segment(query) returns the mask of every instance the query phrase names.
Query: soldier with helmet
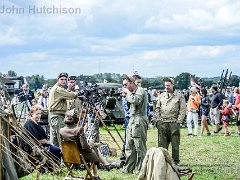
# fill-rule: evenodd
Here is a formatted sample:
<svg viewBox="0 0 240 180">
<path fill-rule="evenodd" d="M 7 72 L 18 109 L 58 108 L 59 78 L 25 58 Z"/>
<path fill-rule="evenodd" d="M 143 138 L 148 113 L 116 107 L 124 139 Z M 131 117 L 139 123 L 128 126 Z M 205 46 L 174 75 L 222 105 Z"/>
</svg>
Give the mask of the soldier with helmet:
<svg viewBox="0 0 240 180">
<path fill-rule="evenodd" d="M 68 74 L 64 72 L 63 72 L 59 74 L 57 79 L 57 83 L 51 88 L 49 96 L 48 108 L 49 112 L 49 117 L 48 117 L 50 128 L 50 141 L 55 145 L 59 146 L 60 144 L 60 133 L 59 135 L 60 128 L 64 127 L 64 120 L 65 114 L 67 110 L 67 100 L 70 100 L 76 98 L 78 94 L 77 92 L 70 92 L 65 89 L 64 88 L 67 82 Z"/>
<path fill-rule="evenodd" d="M 161 147 L 168 149 L 170 143 L 171 141 L 172 149 L 172 157 L 176 165 L 178 165 L 180 161 L 179 156 L 180 134 L 180 125 L 182 122 L 185 116 L 186 112 L 186 104 L 183 94 L 174 89 L 174 82 L 172 78 L 165 78 L 164 80 L 165 88 L 165 92 L 161 93 L 156 106 L 157 110 L 157 115 L 158 141 L 158 146 Z"/>
</svg>

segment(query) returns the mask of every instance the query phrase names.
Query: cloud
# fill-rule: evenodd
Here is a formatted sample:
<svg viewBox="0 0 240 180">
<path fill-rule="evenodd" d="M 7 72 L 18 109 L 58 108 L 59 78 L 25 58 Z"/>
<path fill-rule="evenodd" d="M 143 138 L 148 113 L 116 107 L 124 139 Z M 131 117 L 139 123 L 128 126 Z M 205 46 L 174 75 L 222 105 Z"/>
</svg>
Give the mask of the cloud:
<svg viewBox="0 0 240 180">
<path fill-rule="evenodd" d="M 236 65 L 239 59 L 240 33 L 240 2 L 231 0 L 208 0 L 204 1 L 174 0 L 154 0 L 150 3 L 143 0 L 115 1 L 105 0 L 101 1 L 93 0 L 86 1 L 72 0 L 53 0 L 49 1 L 37 0 L 26 1 L 22 0 L 13 2 L 5 0 L 0 5 L 13 5 L 27 9 L 29 5 L 52 7 L 52 6 L 68 8 L 81 8 L 81 14 L 0 14 L 0 21 L 1 25 L 0 32 L 0 61 L 1 65 L 0 72 L 15 68 L 18 73 L 25 75 L 39 74 L 49 77 L 55 77 L 61 71 L 66 71 L 75 75 L 82 74 L 92 74 L 104 72 L 125 73 L 131 74 L 135 69 L 144 76 L 173 75 L 188 71 L 201 76 L 207 75 L 212 76 L 217 75 L 222 68 L 230 68 L 238 72 Z"/>
<path fill-rule="evenodd" d="M 171 13 L 166 16 L 166 11 L 170 12 L 169 9 L 162 9 L 159 13 L 148 18 L 145 24 L 146 29 L 167 30 L 174 31 L 177 27 L 180 32 L 185 30 L 194 31 L 206 31 L 215 30 L 218 32 L 220 28 L 232 28 L 239 27 L 240 19 L 240 14 L 239 10 L 240 6 L 240 2 L 236 1 L 213 1 L 209 0 L 211 1 L 194 2 L 194 4 L 189 3 L 189 1 L 175 1 L 175 9 L 177 10 Z M 176 6 L 180 6 L 184 7 L 182 11 L 180 7 L 176 9 Z"/>
</svg>

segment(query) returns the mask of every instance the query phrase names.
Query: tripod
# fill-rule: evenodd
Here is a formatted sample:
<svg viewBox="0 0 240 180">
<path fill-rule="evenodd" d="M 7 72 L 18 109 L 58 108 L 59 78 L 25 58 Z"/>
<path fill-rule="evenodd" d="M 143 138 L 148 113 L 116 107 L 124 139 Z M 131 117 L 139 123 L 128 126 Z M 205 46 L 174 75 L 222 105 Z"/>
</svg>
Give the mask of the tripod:
<svg viewBox="0 0 240 180">
<path fill-rule="evenodd" d="M 21 118 L 22 119 L 26 120 L 27 115 L 30 110 L 30 106 L 31 106 L 28 100 L 24 101 L 20 103 L 22 105 L 19 117 L 18 116 L 19 120 L 18 118 L 19 122 Z M 23 119 L 22 117 L 23 115 Z"/>
</svg>

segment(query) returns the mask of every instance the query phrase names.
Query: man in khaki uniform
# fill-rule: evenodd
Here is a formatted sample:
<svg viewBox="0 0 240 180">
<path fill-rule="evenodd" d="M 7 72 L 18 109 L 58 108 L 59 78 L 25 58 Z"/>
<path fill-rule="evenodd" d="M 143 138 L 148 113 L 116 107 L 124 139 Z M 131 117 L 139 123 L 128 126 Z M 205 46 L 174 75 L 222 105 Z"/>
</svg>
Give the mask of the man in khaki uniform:
<svg viewBox="0 0 240 180">
<path fill-rule="evenodd" d="M 138 86 L 133 82 L 135 82 L 134 78 L 124 75 L 123 78 L 123 91 L 126 95 L 126 101 L 130 103 L 130 118 L 129 123 L 127 128 L 126 139 L 126 162 L 124 167 L 123 168 L 123 172 L 126 173 L 133 173 L 136 167 L 137 172 L 139 172 L 141 168 L 142 163 L 147 151 L 146 145 L 147 135 L 147 120 L 146 111 L 147 99 L 147 95 L 143 88 L 139 86 Z"/>
<path fill-rule="evenodd" d="M 178 165 L 180 161 L 179 158 L 180 133 L 180 123 L 182 123 L 186 113 L 186 104 L 183 94 L 174 89 L 174 83 L 173 79 L 169 78 L 165 78 L 164 81 L 165 85 L 165 89 L 166 91 L 161 94 L 158 101 L 156 106 L 157 110 L 158 120 L 157 124 L 158 132 L 158 146 L 161 147 L 168 149 L 170 143 L 171 141 L 172 149 L 172 157 L 176 165 Z"/>
<path fill-rule="evenodd" d="M 70 92 L 62 88 L 66 85 L 67 81 L 68 75 L 67 73 L 59 73 L 57 83 L 52 87 L 49 96 L 49 100 L 48 104 L 49 116 L 50 134 L 50 140 L 54 145 L 59 146 L 60 144 L 60 128 L 64 127 L 64 120 L 65 114 L 67 110 L 67 100 L 69 100 L 73 99 L 77 97 L 77 93 L 75 92 Z"/>
<path fill-rule="evenodd" d="M 82 101 L 78 98 L 75 99 L 67 100 L 67 109 L 70 110 L 74 110 L 75 114 L 74 112 L 74 117 L 78 119 L 79 121 L 79 117 L 82 107 Z M 76 88 L 76 76 L 69 76 L 67 84 L 68 88 L 67 90 L 70 92 L 77 92 L 75 88 Z"/>
</svg>

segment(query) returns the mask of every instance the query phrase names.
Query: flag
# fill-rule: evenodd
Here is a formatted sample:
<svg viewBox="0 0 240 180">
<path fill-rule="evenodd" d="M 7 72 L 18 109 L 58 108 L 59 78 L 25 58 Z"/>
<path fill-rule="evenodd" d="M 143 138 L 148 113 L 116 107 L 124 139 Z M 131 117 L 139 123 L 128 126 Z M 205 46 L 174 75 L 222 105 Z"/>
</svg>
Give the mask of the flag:
<svg viewBox="0 0 240 180">
<path fill-rule="evenodd" d="M 190 83 L 191 87 L 193 87 L 200 88 L 200 87 L 195 81 L 192 77 L 191 75 L 190 78 Z"/>
</svg>

